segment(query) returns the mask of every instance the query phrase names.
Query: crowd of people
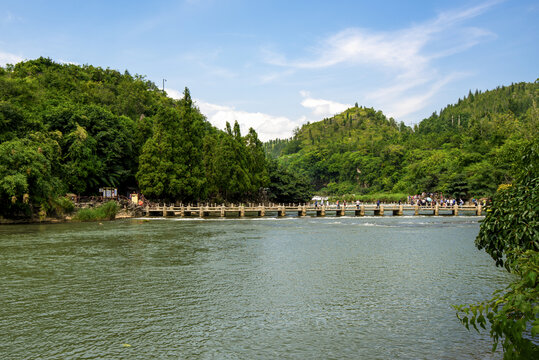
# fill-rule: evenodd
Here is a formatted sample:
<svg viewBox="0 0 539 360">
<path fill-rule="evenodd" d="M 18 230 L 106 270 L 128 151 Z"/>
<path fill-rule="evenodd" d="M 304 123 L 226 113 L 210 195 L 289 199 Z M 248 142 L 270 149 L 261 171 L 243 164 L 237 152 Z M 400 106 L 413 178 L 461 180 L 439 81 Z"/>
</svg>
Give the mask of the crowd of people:
<svg viewBox="0 0 539 360">
<path fill-rule="evenodd" d="M 423 206 L 433 206 L 438 205 L 442 207 L 453 207 L 456 205 L 460 206 L 471 205 L 478 206 L 480 203 L 484 208 L 488 203 L 488 199 L 485 198 L 481 199 L 472 198 L 466 201 L 461 198 L 456 198 L 449 196 L 444 196 L 443 194 L 433 193 L 421 193 L 423 194 L 409 195 L 407 199 L 407 204 Z M 324 206 L 328 208 L 331 207 L 341 208 L 341 206 L 354 205 L 359 209 L 359 206 L 363 203 L 358 200 L 351 202 L 336 200 L 335 202 L 331 202 L 328 200 L 315 200 L 313 205 L 317 208 Z M 378 200 L 375 204 L 379 207 L 382 201 Z M 398 200 L 398 204 L 401 205 L 402 201 Z"/>
<path fill-rule="evenodd" d="M 444 207 L 451 207 L 456 205 L 461 206 L 465 205 L 465 204 L 478 206 L 480 203 L 483 207 L 487 205 L 488 200 L 485 198 L 479 200 L 475 198 L 472 198 L 466 201 L 461 198 L 456 199 L 452 197 L 447 197 L 442 194 L 432 193 L 421 193 L 423 194 L 411 195 L 408 196 L 408 204 L 413 205 L 425 206 L 438 205 Z"/>
</svg>

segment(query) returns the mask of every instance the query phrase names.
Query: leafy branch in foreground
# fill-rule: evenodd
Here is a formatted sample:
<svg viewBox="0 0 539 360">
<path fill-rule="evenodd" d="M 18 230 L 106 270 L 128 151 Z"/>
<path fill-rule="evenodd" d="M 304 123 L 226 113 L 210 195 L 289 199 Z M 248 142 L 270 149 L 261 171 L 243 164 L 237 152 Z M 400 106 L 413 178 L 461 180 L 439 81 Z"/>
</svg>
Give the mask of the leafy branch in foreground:
<svg viewBox="0 0 539 360">
<path fill-rule="evenodd" d="M 490 300 L 466 306 L 453 306 L 457 311 L 457 316 L 467 329 L 471 326 L 479 332 L 478 325 L 486 330 L 487 320 L 490 326 L 490 335 L 493 340 L 493 351 L 501 340 L 505 359 L 539 359 L 539 340 L 537 336 L 539 332 L 539 293 L 537 288 L 539 269 L 539 142 L 536 141 L 524 147 L 522 153 L 516 160 L 520 173 L 512 186 L 500 186 L 494 198 L 493 205 L 482 222 L 480 232 L 476 240 L 476 246 L 490 254 L 498 266 L 503 266 L 516 277 L 504 291 L 500 290 L 496 291 Z"/>
<path fill-rule="evenodd" d="M 454 307 L 457 311 L 457 316 L 463 325 L 469 330 L 471 326 L 479 332 L 478 326 L 486 330 L 487 320 L 490 325 L 490 335 L 493 340 L 493 351 L 495 351 L 501 339 L 505 359 L 530 359 L 539 357 L 539 350 L 534 341 L 539 333 L 539 291 L 537 286 L 539 270 L 539 252 L 529 250 L 518 255 L 513 254 L 517 259 L 511 263 L 511 267 L 518 278 L 507 287 L 505 293 L 500 290 L 496 291 L 492 299 L 468 306 L 459 305 Z"/>
</svg>

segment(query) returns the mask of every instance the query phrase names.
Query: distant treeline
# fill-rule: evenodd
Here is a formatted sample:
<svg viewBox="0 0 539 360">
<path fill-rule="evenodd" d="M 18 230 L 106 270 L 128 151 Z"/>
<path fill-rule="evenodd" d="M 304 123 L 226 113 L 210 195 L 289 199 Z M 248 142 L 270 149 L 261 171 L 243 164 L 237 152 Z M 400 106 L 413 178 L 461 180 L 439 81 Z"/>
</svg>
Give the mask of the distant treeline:
<svg viewBox="0 0 539 360">
<path fill-rule="evenodd" d="M 270 141 L 264 144 L 267 155 L 277 159 L 289 171 L 307 176 L 318 192 L 332 195 L 386 193 L 406 193 L 437 192 L 456 197 L 492 196 L 499 184 L 512 182 L 514 157 L 524 145 L 538 141 L 539 117 L 539 80 L 532 83 L 521 83 L 499 87 L 493 91 L 469 93 L 466 97 L 423 120 L 412 128 L 391 118 L 387 119 L 382 112 L 369 108 L 355 106 L 342 113 L 315 123 L 303 125 L 290 139 Z"/>
</svg>

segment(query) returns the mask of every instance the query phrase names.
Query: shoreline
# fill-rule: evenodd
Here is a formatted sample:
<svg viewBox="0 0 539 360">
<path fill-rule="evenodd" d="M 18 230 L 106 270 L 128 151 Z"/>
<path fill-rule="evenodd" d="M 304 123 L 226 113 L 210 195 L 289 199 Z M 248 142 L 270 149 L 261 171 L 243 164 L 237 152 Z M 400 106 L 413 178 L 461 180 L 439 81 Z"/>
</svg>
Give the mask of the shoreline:
<svg viewBox="0 0 539 360">
<path fill-rule="evenodd" d="M 73 220 L 72 216 L 56 217 L 47 217 L 42 220 L 40 219 L 12 219 L 0 218 L 0 226 L 5 225 L 19 225 L 42 224 L 58 224 L 62 223 L 91 222 L 110 221 L 126 219 L 135 218 L 140 217 L 134 213 L 131 214 L 125 211 L 120 211 L 113 220 L 106 219 L 87 221 Z"/>
</svg>

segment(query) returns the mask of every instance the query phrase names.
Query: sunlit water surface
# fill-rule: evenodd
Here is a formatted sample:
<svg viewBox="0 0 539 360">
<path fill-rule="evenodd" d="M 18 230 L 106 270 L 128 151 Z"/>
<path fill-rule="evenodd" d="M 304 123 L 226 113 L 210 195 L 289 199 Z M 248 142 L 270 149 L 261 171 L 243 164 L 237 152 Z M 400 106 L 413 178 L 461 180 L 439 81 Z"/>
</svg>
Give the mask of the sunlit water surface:
<svg viewBox="0 0 539 360">
<path fill-rule="evenodd" d="M 500 358 L 499 354 L 490 354 L 491 343 L 487 333 L 469 332 L 459 323 L 451 306 L 485 299 L 508 282 L 508 275 L 496 267 L 488 255 L 473 246 L 479 228 L 478 217 L 424 217 L 306 218 L 288 217 L 283 219 L 264 218 L 187 220 L 177 219 L 127 220 L 99 223 L 10 226 L 0 226 L 0 357 L 8 359 L 120 358 L 285 359 L 358 359 L 481 359 Z"/>
</svg>

